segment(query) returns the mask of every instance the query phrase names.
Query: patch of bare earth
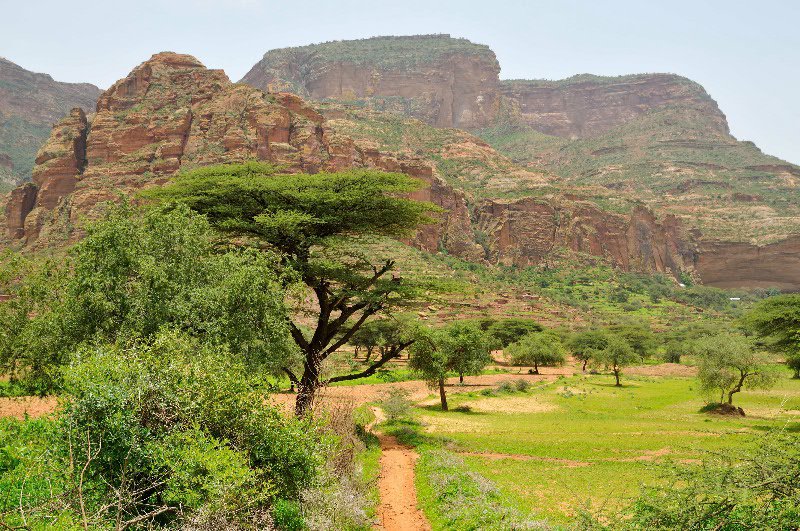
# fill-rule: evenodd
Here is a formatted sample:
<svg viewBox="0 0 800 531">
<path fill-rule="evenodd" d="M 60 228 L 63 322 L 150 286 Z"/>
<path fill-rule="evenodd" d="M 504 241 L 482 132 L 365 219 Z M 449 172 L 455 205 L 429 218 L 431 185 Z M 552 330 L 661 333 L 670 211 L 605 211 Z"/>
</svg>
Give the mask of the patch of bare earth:
<svg viewBox="0 0 800 531">
<path fill-rule="evenodd" d="M 31 418 L 36 418 L 53 413 L 56 409 L 58 402 L 56 397 L 43 397 L 29 396 L 27 397 L 6 397 L 0 398 L 0 418 L 11 417 L 20 419 Z"/>
<path fill-rule="evenodd" d="M 629 367 L 625 369 L 625 374 L 645 376 L 662 376 L 685 377 L 693 377 L 697 375 L 697 368 L 695 367 L 673 363 L 663 363 L 656 365 L 649 365 Z"/>
<path fill-rule="evenodd" d="M 411 381 L 377 384 L 367 384 L 351 386 L 334 386 L 323 389 L 317 399 L 317 403 L 323 403 L 347 401 L 356 406 L 382 399 L 390 388 L 399 388 L 409 392 L 409 399 L 416 402 L 426 399 L 433 392 L 422 380 Z M 503 382 L 513 382 L 519 380 L 524 380 L 532 383 L 556 380 L 558 374 L 529 375 L 524 374 L 494 374 L 466 377 L 463 385 L 459 384 L 458 378 L 451 378 L 447 380 L 447 389 L 448 395 L 454 393 L 479 391 L 483 389 L 492 388 Z M 286 411 L 291 411 L 297 395 L 289 393 L 277 393 L 270 397 L 272 403 Z"/>
</svg>

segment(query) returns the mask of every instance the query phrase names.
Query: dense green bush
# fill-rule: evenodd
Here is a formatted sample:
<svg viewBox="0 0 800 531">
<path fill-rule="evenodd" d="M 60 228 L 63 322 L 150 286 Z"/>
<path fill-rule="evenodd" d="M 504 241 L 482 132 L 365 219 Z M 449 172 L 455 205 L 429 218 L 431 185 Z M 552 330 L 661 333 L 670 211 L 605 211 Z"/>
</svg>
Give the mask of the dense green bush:
<svg viewBox="0 0 800 531">
<path fill-rule="evenodd" d="M 104 220 L 90 227 L 86 238 L 72 248 L 66 260 L 60 263 L 46 262 L 28 273 L 24 281 L 12 287 L 17 296 L 0 306 L 0 315 L 9 326 L 0 336 L 0 361 L 8 374 L 25 382 L 30 392 L 47 393 L 58 386 L 59 369 L 81 345 L 103 342 L 123 344 L 151 337 L 166 325 L 209 343 L 227 348 L 231 354 L 272 371 L 291 363 L 295 353 L 286 322 L 281 278 L 275 272 L 274 261 L 268 253 L 249 251 L 226 251 L 217 247 L 214 233 L 205 218 L 182 206 L 167 206 L 142 213 L 127 205 L 112 208 Z"/>
</svg>

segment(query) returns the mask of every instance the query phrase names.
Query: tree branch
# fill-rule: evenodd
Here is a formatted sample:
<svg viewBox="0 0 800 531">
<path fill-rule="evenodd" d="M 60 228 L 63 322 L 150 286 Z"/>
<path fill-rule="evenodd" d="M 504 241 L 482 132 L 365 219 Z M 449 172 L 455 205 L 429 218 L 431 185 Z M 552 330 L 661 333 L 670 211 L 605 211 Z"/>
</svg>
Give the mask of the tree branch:
<svg viewBox="0 0 800 531">
<path fill-rule="evenodd" d="M 392 347 L 383 354 L 380 359 L 379 359 L 366 369 L 358 373 L 354 373 L 346 375 L 336 376 L 329 379 L 325 382 L 326 385 L 331 383 L 354 380 L 370 376 L 376 373 L 378 369 L 384 365 L 389 361 L 399 356 L 402 351 L 415 342 L 412 340 Z"/>
</svg>

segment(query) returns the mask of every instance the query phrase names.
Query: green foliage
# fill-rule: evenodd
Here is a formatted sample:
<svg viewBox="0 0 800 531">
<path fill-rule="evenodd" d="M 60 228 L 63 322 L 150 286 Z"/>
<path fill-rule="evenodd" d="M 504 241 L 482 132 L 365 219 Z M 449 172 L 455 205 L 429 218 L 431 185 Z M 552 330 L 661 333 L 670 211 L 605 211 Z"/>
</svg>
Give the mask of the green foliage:
<svg viewBox="0 0 800 531">
<path fill-rule="evenodd" d="M 770 297 L 760 302 L 743 318 L 744 325 L 762 339 L 766 340 L 769 348 L 787 356 L 787 364 L 794 372 L 796 377 L 800 377 L 800 295 L 793 294 Z"/>
<path fill-rule="evenodd" d="M 386 393 L 384 397 L 380 402 L 380 406 L 389 421 L 394 421 L 409 417 L 413 403 L 409 399 L 410 392 L 400 387 L 391 387 Z"/>
<path fill-rule="evenodd" d="M 538 374 L 538 366 L 555 366 L 562 365 L 566 359 L 566 351 L 558 336 L 551 333 L 546 333 L 538 332 L 536 333 L 528 334 L 518 341 L 509 345 L 505 351 L 511 359 L 511 363 L 515 365 L 532 365 L 534 368 L 534 374 Z"/>
<path fill-rule="evenodd" d="M 165 514 L 173 514 L 181 507 L 228 515 L 245 514 L 265 507 L 273 497 L 297 499 L 301 490 L 313 483 L 321 468 L 326 441 L 309 422 L 288 419 L 266 405 L 268 399 L 262 381 L 221 347 L 207 347 L 178 332 L 159 333 L 152 342 L 127 348 L 101 347 L 86 350 L 65 373 L 65 412 L 59 419 L 59 449 L 74 461 L 73 481 L 84 481 L 86 490 L 99 507 L 123 491 L 127 494 L 115 505 L 99 511 L 108 518 L 124 510 L 124 517 L 146 515 L 152 508 L 154 494 L 163 506 Z"/>
<path fill-rule="evenodd" d="M 151 337 L 164 327 L 178 328 L 211 344 L 223 346 L 233 354 L 274 372 L 295 356 L 285 319 L 282 285 L 286 280 L 276 272 L 277 262 L 270 254 L 247 250 L 219 252 L 212 229 L 204 218 L 179 205 L 139 212 L 127 205 L 111 208 L 105 220 L 90 227 L 86 238 L 72 248 L 66 263 L 47 262 L 25 278 L 15 291 L 17 296 L 0 307 L 10 323 L 7 333 L 0 334 L 0 358 L 6 370 L 25 379 L 31 390 L 45 392 L 57 387 L 57 367 L 65 363 L 81 345 L 97 342 L 116 342 L 122 344 Z"/>
<path fill-rule="evenodd" d="M 568 339 L 567 346 L 575 359 L 583 362 L 583 370 L 585 370 L 587 365 L 596 355 L 600 351 L 606 348 L 608 340 L 608 335 L 603 329 L 591 329 L 578 332 L 574 334 Z"/>
<path fill-rule="evenodd" d="M 608 329 L 613 333 L 618 335 L 626 341 L 637 355 L 643 360 L 651 355 L 656 347 L 657 343 L 648 323 L 637 321 L 629 321 L 614 324 Z"/>
<path fill-rule="evenodd" d="M 274 166 L 253 162 L 243 164 L 205 167 L 181 174 L 169 185 L 149 191 L 146 196 L 162 199 L 176 200 L 207 216 L 212 225 L 226 232 L 255 237 L 290 255 L 297 254 L 300 260 L 307 259 L 311 246 L 325 244 L 328 239 L 336 236 L 369 234 L 396 237 L 408 236 L 419 224 L 431 221 L 426 213 L 438 210 L 433 205 L 403 198 L 397 195 L 415 191 L 423 185 L 420 181 L 404 175 L 368 170 L 354 170 L 342 173 L 296 174 L 280 174 Z"/>
<path fill-rule="evenodd" d="M 523 337 L 529 334 L 542 331 L 543 327 L 538 323 L 530 319 L 520 318 L 505 318 L 491 323 L 485 331 L 490 342 L 491 348 L 496 350 L 503 349 L 509 345 L 519 340 Z"/>
<path fill-rule="evenodd" d="M 640 358 L 636 351 L 630 345 L 626 338 L 616 333 L 611 333 L 607 336 L 606 345 L 602 350 L 596 352 L 593 357 L 596 362 L 605 366 L 611 369 L 615 376 L 617 386 L 620 386 L 620 376 L 623 368 L 638 362 Z"/>
<path fill-rule="evenodd" d="M 394 266 L 394 260 L 386 259 L 381 266 L 354 243 L 376 236 L 400 237 L 409 235 L 418 225 L 430 221 L 428 213 L 439 210 L 431 204 L 414 201 L 401 196 L 419 188 L 423 183 L 405 175 L 366 170 L 327 174 L 279 174 L 274 166 L 252 162 L 247 164 L 205 167 L 179 175 L 172 184 L 148 192 L 149 197 L 178 201 L 206 216 L 214 227 L 233 236 L 252 240 L 279 252 L 283 265 L 298 273 L 306 287 L 314 292 L 318 310 L 315 320 L 318 326 L 307 336 L 297 323 L 290 323 L 292 336 L 304 357 L 302 376 L 298 378 L 288 365 L 284 369 L 299 389 L 296 405 L 297 414 L 306 414 L 313 404 L 317 389 L 322 385 L 318 368 L 326 358 L 347 342 L 368 319 L 417 298 L 418 290 L 398 277 L 386 278 Z M 372 375 L 387 359 L 383 359 L 361 373 L 346 375 L 349 379 Z M 407 345 L 403 343 L 391 352 L 395 356 Z"/>
<path fill-rule="evenodd" d="M 700 380 L 702 390 L 710 396 L 719 392 L 720 402 L 727 401 L 728 404 L 732 404 L 734 394 L 739 392 L 744 388 L 758 388 L 767 389 L 775 383 L 776 374 L 766 366 L 767 360 L 763 354 L 754 349 L 752 343 L 744 336 L 727 332 L 722 332 L 715 335 L 701 338 L 694 343 L 693 350 L 700 359 L 698 376 Z"/>
<path fill-rule="evenodd" d="M 484 333 L 472 323 L 454 322 L 439 330 L 419 329 L 415 343 L 411 347 L 410 368 L 417 373 L 432 387 L 438 385 L 443 409 L 447 409 L 444 380 L 449 374 L 478 374 L 491 360 Z"/>
<path fill-rule="evenodd" d="M 272 515 L 274 523 L 278 530 L 283 531 L 304 531 L 308 528 L 302 514 L 302 509 L 298 503 L 290 500 L 278 499 L 274 505 L 272 511 Z"/>
<path fill-rule="evenodd" d="M 796 529 L 800 526 L 800 439 L 796 435 L 774 430 L 754 442 L 731 451 L 715 455 L 705 460 L 703 466 L 688 467 L 677 465 L 670 466 L 665 485 L 645 488 L 642 494 L 624 514 L 617 527 L 625 529 L 706 530 L 734 531 L 744 529 Z"/>
</svg>

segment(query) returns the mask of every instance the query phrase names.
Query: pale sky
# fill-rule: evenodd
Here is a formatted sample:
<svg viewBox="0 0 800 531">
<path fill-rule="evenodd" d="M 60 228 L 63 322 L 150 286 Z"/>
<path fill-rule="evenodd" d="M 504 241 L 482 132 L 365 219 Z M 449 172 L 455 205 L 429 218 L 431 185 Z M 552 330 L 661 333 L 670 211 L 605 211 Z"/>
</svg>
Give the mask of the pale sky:
<svg viewBox="0 0 800 531">
<path fill-rule="evenodd" d="M 267 0 L 129 0 L 122 2 L 92 0 L 0 0 L 0 55 L 30 70 L 48 73 L 59 81 L 90 82 L 105 88 L 158 51 L 170 50 L 194 55 L 208 67 L 223 68 L 235 82 L 269 49 L 332 40 L 375 36 L 444 33 L 489 45 L 499 57 L 502 78 L 539 78 L 558 79 L 581 73 L 612 75 L 646 72 L 673 72 L 701 82 L 728 117 L 734 136 L 755 142 L 766 152 L 800 164 L 800 0 L 526 0 L 340 0 L 271 1 Z"/>
</svg>

